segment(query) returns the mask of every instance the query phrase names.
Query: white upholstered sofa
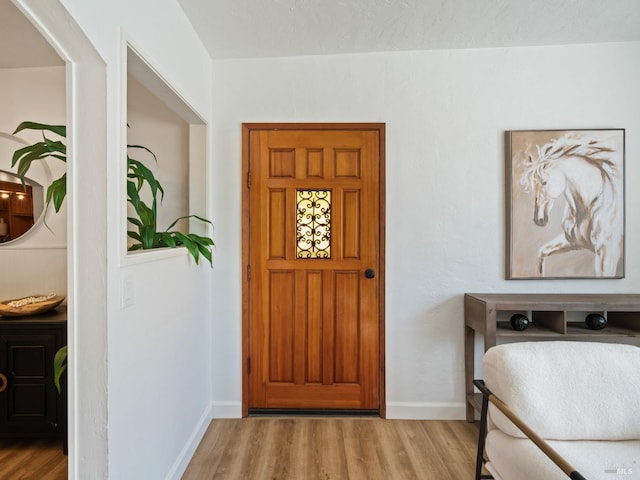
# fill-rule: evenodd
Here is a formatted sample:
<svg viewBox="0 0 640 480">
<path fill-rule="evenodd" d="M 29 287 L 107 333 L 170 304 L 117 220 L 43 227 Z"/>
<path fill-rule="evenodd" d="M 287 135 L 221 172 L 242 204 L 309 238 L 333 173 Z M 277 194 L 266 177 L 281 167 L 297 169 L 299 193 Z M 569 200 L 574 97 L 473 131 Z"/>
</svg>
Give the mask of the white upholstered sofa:
<svg viewBox="0 0 640 480">
<path fill-rule="evenodd" d="M 640 480 L 640 348 L 636 346 L 587 342 L 545 341 L 513 343 L 494 347 L 485 352 L 483 363 L 484 386 L 523 422 L 577 472 L 569 478 L 585 478 L 591 480 Z M 496 480 L 544 480 L 565 479 L 569 477 L 536 446 L 493 403 L 489 402 L 484 449 L 482 443 L 484 432 L 481 432 L 479 454 L 486 462 L 485 467 Z"/>
</svg>

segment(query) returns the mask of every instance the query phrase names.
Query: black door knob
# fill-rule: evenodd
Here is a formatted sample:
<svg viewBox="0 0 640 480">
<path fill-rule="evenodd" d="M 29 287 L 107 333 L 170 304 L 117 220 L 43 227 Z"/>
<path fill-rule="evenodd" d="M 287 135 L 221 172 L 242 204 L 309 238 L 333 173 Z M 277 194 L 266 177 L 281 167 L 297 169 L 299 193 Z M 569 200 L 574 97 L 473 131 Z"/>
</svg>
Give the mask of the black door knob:
<svg viewBox="0 0 640 480">
<path fill-rule="evenodd" d="M 370 279 L 374 278 L 376 274 L 374 269 L 368 268 L 370 269 L 366 269 L 364 273 L 366 278 Z"/>
</svg>

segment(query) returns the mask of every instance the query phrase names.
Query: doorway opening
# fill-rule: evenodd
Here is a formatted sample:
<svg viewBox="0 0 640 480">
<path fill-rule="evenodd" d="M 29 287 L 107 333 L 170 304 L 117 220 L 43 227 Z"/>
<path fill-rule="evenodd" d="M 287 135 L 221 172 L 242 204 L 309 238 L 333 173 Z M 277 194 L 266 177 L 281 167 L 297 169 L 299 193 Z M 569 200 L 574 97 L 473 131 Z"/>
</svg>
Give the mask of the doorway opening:
<svg viewBox="0 0 640 480">
<path fill-rule="evenodd" d="M 106 64 L 59 0 L 44 2 L 37 0 L 1 0 L 1 8 L 16 7 L 21 20 L 36 30 L 59 58 L 64 72 L 63 124 L 66 125 L 66 181 L 67 195 L 65 201 L 68 215 L 60 230 L 64 233 L 63 257 L 60 268 L 67 274 L 63 284 L 67 299 L 67 331 L 68 353 L 67 383 L 68 433 L 68 478 L 104 478 L 107 474 L 106 392 L 107 388 L 106 362 L 107 350 L 106 319 L 107 238 L 106 171 L 107 160 Z M 27 120 L 54 123 L 50 118 L 24 118 Z M 38 231 L 27 238 L 35 240 Z"/>
<path fill-rule="evenodd" d="M 280 412 L 385 415 L 384 312 L 384 124 L 243 124 L 243 168 L 247 175 L 243 196 L 243 261 L 246 268 L 243 285 L 243 415 Z"/>
</svg>

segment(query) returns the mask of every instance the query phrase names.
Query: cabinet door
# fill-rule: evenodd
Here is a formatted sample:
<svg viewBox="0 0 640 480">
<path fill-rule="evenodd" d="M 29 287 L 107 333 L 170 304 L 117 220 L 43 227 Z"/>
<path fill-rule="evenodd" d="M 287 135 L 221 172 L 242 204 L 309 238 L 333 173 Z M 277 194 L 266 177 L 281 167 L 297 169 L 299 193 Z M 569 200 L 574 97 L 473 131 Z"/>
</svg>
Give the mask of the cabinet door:
<svg viewBox="0 0 640 480">
<path fill-rule="evenodd" d="M 1 436 L 55 434 L 58 428 L 58 394 L 53 383 L 53 357 L 62 340 L 60 331 L 38 329 L 38 332 L 18 331 L 0 334 L 0 370 L 7 378 L 8 388 L 0 394 L 0 432 Z"/>
<path fill-rule="evenodd" d="M 13 215 L 28 216 L 33 216 L 33 201 L 31 195 L 25 195 L 19 196 L 13 195 L 11 198 L 11 209 Z"/>
</svg>

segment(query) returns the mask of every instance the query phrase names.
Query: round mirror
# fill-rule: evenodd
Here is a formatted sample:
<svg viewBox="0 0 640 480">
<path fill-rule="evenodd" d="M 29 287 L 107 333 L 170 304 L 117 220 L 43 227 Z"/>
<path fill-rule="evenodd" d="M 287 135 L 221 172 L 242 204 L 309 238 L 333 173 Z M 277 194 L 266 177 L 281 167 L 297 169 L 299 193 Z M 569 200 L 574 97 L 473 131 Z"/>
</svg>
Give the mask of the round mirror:
<svg viewBox="0 0 640 480">
<path fill-rule="evenodd" d="M 44 161 L 34 162 L 34 167 L 28 173 L 33 174 L 33 178 L 25 178 L 25 186 L 20 179 L 11 169 L 11 159 L 14 151 L 22 145 L 29 145 L 25 141 L 12 135 L 0 132 L 0 246 L 13 241 L 23 236 L 38 224 L 44 212 L 45 202 L 45 191 L 43 184 L 50 184 L 51 172 Z"/>
</svg>

